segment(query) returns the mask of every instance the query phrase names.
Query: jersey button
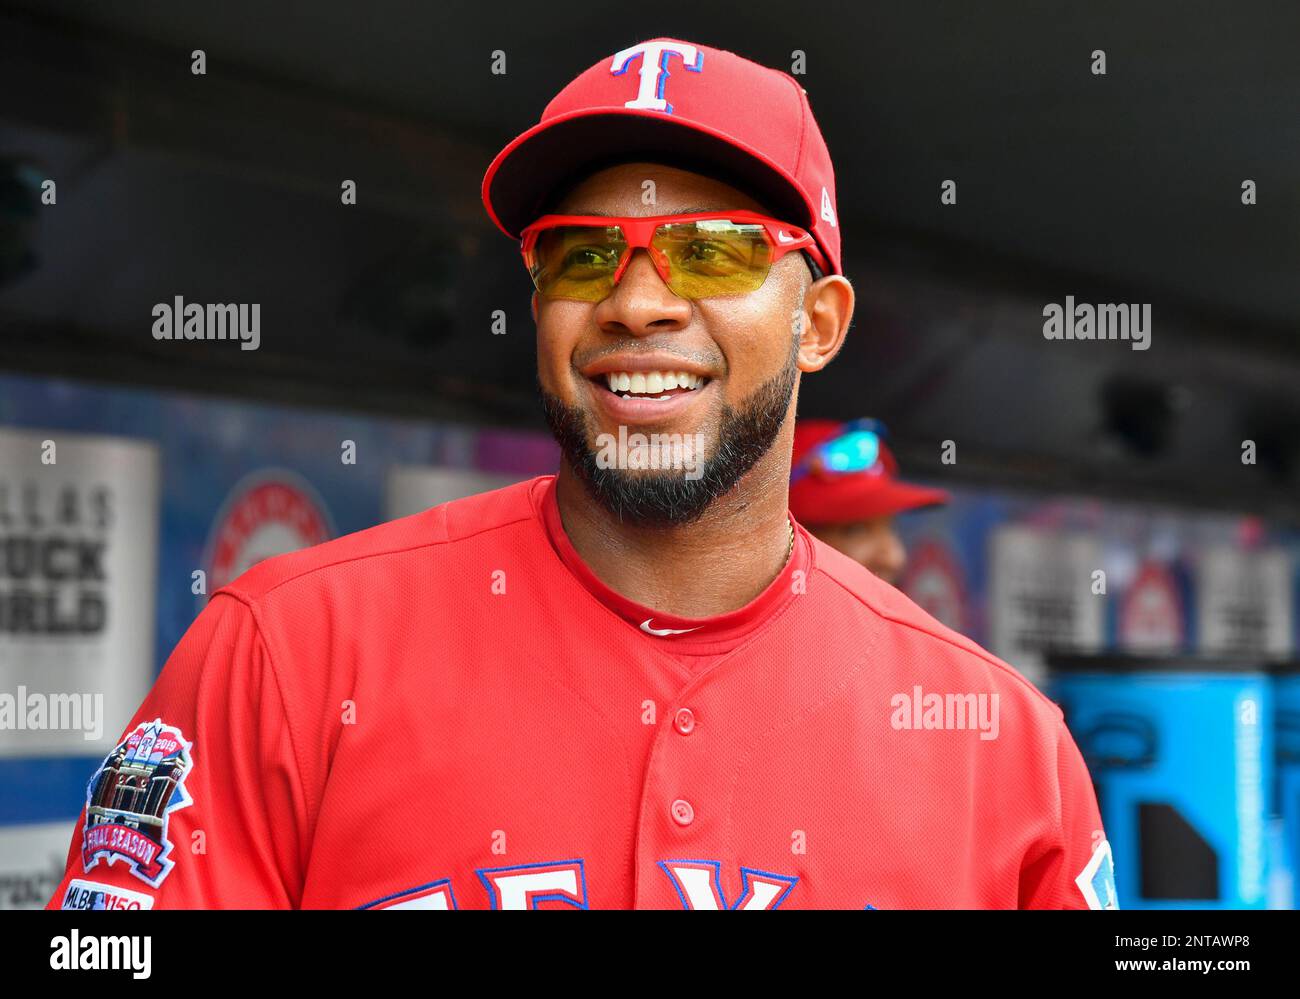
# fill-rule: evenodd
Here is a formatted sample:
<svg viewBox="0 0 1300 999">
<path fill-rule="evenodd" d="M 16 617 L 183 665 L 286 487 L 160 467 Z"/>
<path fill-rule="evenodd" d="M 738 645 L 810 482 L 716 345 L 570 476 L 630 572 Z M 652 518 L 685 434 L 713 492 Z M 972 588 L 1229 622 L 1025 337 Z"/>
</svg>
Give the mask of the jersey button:
<svg viewBox="0 0 1300 999">
<path fill-rule="evenodd" d="M 677 731 L 683 735 L 689 735 L 694 730 L 695 724 L 695 717 L 692 711 L 688 708 L 683 707 L 676 712 L 674 720 L 674 725 Z"/>
<path fill-rule="evenodd" d="M 677 799 L 672 803 L 671 808 L 672 817 L 677 824 L 681 826 L 687 826 L 693 822 L 694 816 L 694 810 L 692 805 L 687 801 L 683 799 Z"/>
</svg>

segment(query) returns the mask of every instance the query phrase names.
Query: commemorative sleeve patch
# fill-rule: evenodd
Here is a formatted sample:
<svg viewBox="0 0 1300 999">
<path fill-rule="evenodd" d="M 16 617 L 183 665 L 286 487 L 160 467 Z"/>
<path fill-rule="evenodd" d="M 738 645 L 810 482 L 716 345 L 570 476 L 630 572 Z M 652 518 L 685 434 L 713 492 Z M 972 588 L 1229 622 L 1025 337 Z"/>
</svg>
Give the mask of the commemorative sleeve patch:
<svg viewBox="0 0 1300 999">
<path fill-rule="evenodd" d="M 193 766 L 190 744 L 178 729 L 158 719 L 137 726 L 105 759 L 88 784 L 82 851 L 83 868 L 87 873 L 102 861 L 110 865 L 122 860 L 133 875 L 152 887 L 158 888 L 174 865 L 168 833 L 169 814 L 193 803 L 184 783 Z"/>
<path fill-rule="evenodd" d="M 1090 909 L 1097 910 L 1118 909 L 1112 854 L 1108 841 L 1102 840 L 1096 847 L 1088 863 L 1075 880 L 1077 886 L 1085 898 Z"/>
<path fill-rule="evenodd" d="M 152 909 L 154 900 L 150 895 L 94 881 L 75 879 L 70 882 L 61 905 L 62 910 L 145 910 Z"/>
</svg>

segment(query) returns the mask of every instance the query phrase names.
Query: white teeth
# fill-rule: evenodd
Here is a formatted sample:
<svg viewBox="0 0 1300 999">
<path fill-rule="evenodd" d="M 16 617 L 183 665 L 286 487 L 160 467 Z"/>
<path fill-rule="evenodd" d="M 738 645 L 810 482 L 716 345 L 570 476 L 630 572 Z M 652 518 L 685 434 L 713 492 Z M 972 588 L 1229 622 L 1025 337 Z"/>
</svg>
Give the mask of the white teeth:
<svg viewBox="0 0 1300 999">
<path fill-rule="evenodd" d="M 706 382 L 703 377 L 685 372 L 662 371 L 664 372 L 611 372 L 604 374 L 609 390 L 616 393 L 644 393 L 660 398 L 671 398 L 657 394 L 674 389 L 685 389 L 694 390 L 699 388 Z"/>
</svg>

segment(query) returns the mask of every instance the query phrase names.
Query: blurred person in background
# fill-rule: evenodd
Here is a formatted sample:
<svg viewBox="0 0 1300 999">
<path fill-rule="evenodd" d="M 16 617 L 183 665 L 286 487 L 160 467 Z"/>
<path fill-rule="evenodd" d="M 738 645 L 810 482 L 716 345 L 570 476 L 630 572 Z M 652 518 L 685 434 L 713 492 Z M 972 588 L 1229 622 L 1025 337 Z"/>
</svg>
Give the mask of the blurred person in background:
<svg viewBox="0 0 1300 999">
<path fill-rule="evenodd" d="M 906 565 L 907 551 L 894 526 L 897 514 L 946 504 L 950 497 L 944 491 L 900 481 L 898 463 L 884 441 L 888 433 L 882 423 L 868 418 L 847 422 L 819 419 L 798 420 L 794 435 L 789 505 L 794 518 L 822 541 L 856 561 L 883 580 L 896 586 Z"/>
</svg>

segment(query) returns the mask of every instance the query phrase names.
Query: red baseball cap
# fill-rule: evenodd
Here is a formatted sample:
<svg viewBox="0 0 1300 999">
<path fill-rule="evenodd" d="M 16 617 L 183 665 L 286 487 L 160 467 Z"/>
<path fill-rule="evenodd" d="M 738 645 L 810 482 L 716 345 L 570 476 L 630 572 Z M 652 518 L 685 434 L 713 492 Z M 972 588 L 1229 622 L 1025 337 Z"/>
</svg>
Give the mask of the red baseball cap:
<svg viewBox="0 0 1300 999">
<path fill-rule="evenodd" d="M 834 175 L 830 156 L 802 86 L 789 74 L 756 63 L 728 51 L 669 38 L 657 38 L 628 47 L 581 73 L 546 106 L 539 123 L 514 139 L 492 161 L 482 183 L 482 200 L 495 225 L 517 240 L 523 228 L 538 217 L 549 195 L 602 165 L 635 157 L 678 164 L 719 177 L 752 194 L 783 220 L 809 231 L 836 273 L 842 273 Z"/>
<path fill-rule="evenodd" d="M 882 439 L 878 463 L 869 471 L 841 473 L 830 476 L 814 474 L 804 475 L 790 485 L 789 507 L 796 520 L 809 525 L 843 524 L 947 503 L 951 496 L 942 490 L 913 485 L 899 480 L 896 460 Z M 796 466 L 817 445 L 841 435 L 846 429 L 846 423 L 830 420 L 808 419 L 797 421 L 794 436 L 792 466 Z"/>
</svg>

